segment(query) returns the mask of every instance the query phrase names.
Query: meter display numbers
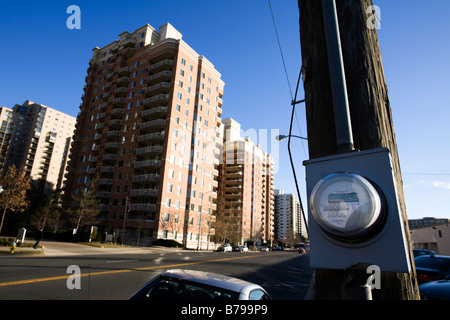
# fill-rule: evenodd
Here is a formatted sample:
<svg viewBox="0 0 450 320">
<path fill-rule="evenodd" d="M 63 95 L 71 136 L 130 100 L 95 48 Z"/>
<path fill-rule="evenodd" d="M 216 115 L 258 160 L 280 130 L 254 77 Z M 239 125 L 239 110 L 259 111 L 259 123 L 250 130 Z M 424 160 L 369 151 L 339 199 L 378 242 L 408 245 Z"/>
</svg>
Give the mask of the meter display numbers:
<svg viewBox="0 0 450 320">
<path fill-rule="evenodd" d="M 358 234 L 368 229 L 378 218 L 380 211 L 380 201 L 376 191 L 367 180 L 360 176 L 353 174 L 331 174 L 319 182 L 314 189 L 312 195 L 312 211 L 313 215 L 321 226 L 330 232 L 343 236 L 349 236 Z"/>
</svg>

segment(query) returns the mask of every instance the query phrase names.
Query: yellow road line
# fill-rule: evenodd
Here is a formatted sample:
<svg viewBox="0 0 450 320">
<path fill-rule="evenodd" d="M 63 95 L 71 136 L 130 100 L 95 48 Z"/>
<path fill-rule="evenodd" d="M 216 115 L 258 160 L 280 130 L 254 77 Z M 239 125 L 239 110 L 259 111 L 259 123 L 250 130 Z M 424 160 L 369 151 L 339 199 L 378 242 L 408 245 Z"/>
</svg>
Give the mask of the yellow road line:
<svg viewBox="0 0 450 320">
<path fill-rule="evenodd" d="M 240 257 L 226 258 L 218 259 L 203 261 L 192 262 L 179 264 L 167 265 L 146 267 L 140 268 L 115 270 L 98 272 L 88 273 L 84 273 L 77 276 L 81 276 L 79 277 L 113 274 L 120 273 L 136 271 L 143 271 L 157 269 L 162 269 L 179 267 L 200 264 L 241 259 L 251 258 L 261 256 L 260 254 L 252 254 L 252 255 Z M 66 279 L 77 275 L 71 274 L 68 274 L 68 275 L 34 279 L 22 280 L 7 282 L 0 283 L 0 287 L 17 285 L 34 283 Z"/>
</svg>

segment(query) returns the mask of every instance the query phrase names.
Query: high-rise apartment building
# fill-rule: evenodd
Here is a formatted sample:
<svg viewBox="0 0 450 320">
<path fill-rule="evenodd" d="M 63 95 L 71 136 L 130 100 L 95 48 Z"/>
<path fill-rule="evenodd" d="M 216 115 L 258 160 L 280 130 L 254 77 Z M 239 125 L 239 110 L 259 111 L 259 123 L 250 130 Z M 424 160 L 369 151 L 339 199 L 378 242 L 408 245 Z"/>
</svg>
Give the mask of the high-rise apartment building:
<svg viewBox="0 0 450 320">
<path fill-rule="evenodd" d="M 301 204 L 294 194 L 285 194 L 283 190 L 276 189 L 275 192 L 275 236 L 277 240 L 291 245 L 303 240 L 307 239 L 306 225 L 304 225 Z"/>
<path fill-rule="evenodd" d="M 208 247 L 216 208 L 218 166 L 222 138 L 219 130 L 224 83 L 221 79 L 221 75 L 207 59 L 197 53 L 183 41 L 181 33 L 168 23 L 157 30 L 147 24 L 132 33 L 122 32 L 119 39 L 101 48 L 93 48 L 93 56 L 90 60 L 83 99 L 80 110 L 70 166 L 66 195 L 77 194 L 95 180 L 98 187 L 97 196 L 101 201 L 100 227 L 109 233 L 114 233 L 128 242 L 147 244 L 157 239 L 172 239 L 182 243 L 189 248 Z"/>
<path fill-rule="evenodd" d="M 1 123 L 0 130 L 0 168 L 4 168 L 6 161 L 7 152 L 8 150 L 14 123 L 13 120 L 13 112 L 11 109 L 4 107 L 0 107 L 0 119 Z"/>
<path fill-rule="evenodd" d="M 250 241 L 254 244 L 273 241 L 274 232 L 273 219 L 273 158 L 249 139 L 241 136 L 241 125 L 233 119 L 229 118 L 223 120 L 224 139 L 223 150 L 223 162 L 221 166 L 219 183 L 218 210 L 216 219 L 217 241 L 227 241 L 237 244 L 242 244 Z"/>
<path fill-rule="evenodd" d="M 3 108 L 1 113 L 2 121 L 1 131 L 2 139 L 2 148 L 1 153 L 5 158 L 2 166 L 8 166 L 13 164 L 18 168 L 24 169 L 26 173 L 32 180 L 32 182 L 45 181 L 45 187 L 49 189 L 61 189 L 64 185 L 67 163 L 71 141 L 75 127 L 75 118 L 50 107 L 32 102 L 27 100 L 21 105 L 16 104 L 12 109 Z"/>
</svg>

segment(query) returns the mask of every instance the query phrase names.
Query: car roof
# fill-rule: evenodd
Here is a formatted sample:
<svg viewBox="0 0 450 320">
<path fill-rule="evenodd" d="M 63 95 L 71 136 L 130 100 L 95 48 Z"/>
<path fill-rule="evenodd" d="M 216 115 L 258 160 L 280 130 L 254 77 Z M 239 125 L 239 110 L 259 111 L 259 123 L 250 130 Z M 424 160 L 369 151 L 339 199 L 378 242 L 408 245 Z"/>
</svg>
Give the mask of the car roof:
<svg viewBox="0 0 450 320">
<path fill-rule="evenodd" d="M 258 288 L 262 289 L 259 285 L 243 280 L 236 278 L 214 273 L 208 272 L 185 269 L 172 269 L 164 272 L 160 275 L 177 279 L 185 280 L 218 287 L 229 290 L 237 292 L 247 291 Z"/>
</svg>

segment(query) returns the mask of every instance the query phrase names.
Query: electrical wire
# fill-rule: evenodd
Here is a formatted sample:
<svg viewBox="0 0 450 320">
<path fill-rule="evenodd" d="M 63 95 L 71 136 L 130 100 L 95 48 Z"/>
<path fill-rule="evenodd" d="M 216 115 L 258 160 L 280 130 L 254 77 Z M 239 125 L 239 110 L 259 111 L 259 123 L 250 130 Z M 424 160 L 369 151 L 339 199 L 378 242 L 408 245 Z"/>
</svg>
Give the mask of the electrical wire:
<svg viewBox="0 0 450 320">
<path fill-rule="evenodd" d="M 281 44 L 277 28 L 273 11 L 270 0 L 268 0 L 269 7 L 271 12 L 272 20 L 273 22 L 279 48 L 281 57 L 288 86 L 290 93 L 291 99 L 292 101 L 293 97 L 290 83 L 288 75 L 285 61 Z"/>
<path fill-rule="evenodd" d="M 288 150 L 290 161 L 295 183 L 298 198 L 300 206 L 306 232 L 309 239 L 309 233 L 308 226 L 305 214 L 303 207 L 302 200 L 297 180 L 295 168 L 290 147 L 291 138 L 292 134 L 292 127 L 294 118 L 294 114 L 296 117 L 295 108 L 296 104 L 304 102 L 306 100 L 296 101 L 298 92 L 298 89 L 302 73 L 300 71 L 299 75 L 296 88 L 295 96 L 293 96 L 291 87 L 288 75 L 285 61 L 281 44 L 278 32 L 274 15 L 270 0 L 268 2 L 275 30 L 276 35 L 281 57 L 283 64 L 285 74 L 291 98 L 292 112 L 291 116 L 289 133 L 288 138 Z M 298 117 L 297 120 L 297 125 L 300 127 L 298 123 Z"/>
</svg>

